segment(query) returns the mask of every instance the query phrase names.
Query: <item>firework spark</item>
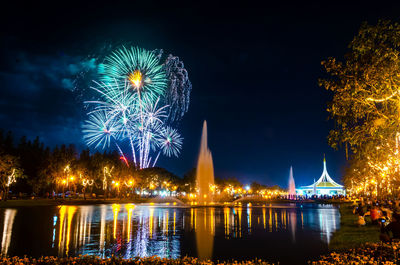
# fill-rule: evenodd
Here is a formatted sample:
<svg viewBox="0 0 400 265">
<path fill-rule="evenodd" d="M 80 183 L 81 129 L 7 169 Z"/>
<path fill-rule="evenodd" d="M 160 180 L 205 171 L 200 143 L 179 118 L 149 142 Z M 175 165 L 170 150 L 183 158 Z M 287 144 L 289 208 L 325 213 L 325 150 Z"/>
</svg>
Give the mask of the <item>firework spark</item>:
<svg viewBox="0 0 400 265">
<path fill-rule="evenodd" d="M 183 62 L 177 56 L 169 55 L 165 61 L 164 65 L 169 83 L 168 89 L 166 95 L 166 104 L 170 105 L 170 109 L 169 117 L 171 121 L 180 120 L 188 110 L 189 106 L 190 98 L 190 94 L 192 89 L 192 85 L 188 77 L 188 73 L 184 66 Z"/>
<path fill-rule="evenodd" d="M 108 119 L 108 113 L 104 111 L 98 111 L 93 113 L 89 114 L 89 118 L 83 126 L 84 139 L 89 146 L 95 146 L 95 148 L 102 147 L 102 148 L 109 147 L 112 139 L 118 139 L 118 137 L 121 132 L 121 128 L 118 123 L 115 119 Z"/>
<path fill-rule="evenodd" d="M 131 88 L 137 92 L 142 97 L 151 100 L 155 100 L 164 94 L 167 87 L 168 82 L 165 71 L 154 52 L 132 47 L 129 49 L 123 47 L 105 58 L 103 81 L 108 82 L 115 79 L 121 87 L 127 80 L 131 84 Z"/>
<path fill-rule="evenodd" d="M 161 149 L 163 152 L 163 154 L 169 157 L 173 155 L 177 157 L 179 156 L 180 150 L 182 146 L 183 139 L 179 133 L 178 134 L 177 130 L 170 127 L 165 127 L 160 134 L 158 139 Z"/>
<path fill-rule="evenodd" d="M 169 57 L 164 65 L 160 63 L 160 57 L 154 52 L 138 48 L 123 48 L 113 53 L 105 59 L 104 72 L 101 78 L 101 82 L 95 82 L 91 88 L 98 94 L 99 98 L 95 100 L 85 102 L 91 107 L 88 113 L 89 117 L 83 127 L 84 138 L 87 144 L 96 148 L 103 148 L 110 147 L 111 141 L 115 143 L 121 155 L 127 164 L 126 156 L 122 153 L 119 143 L 128 142 L 131 148 L 133 161 L 135 165 L 141 168 L 149 167 L 151 163 L 155 165 L 161 153 L 167 157 L 178 156 L 182 147 L 182 138 L 178 132 L 168 124 L 181 118 L 187 110 L 191 84 L 187 77 L 187 72 L 183 67 L 183 63 L 176 57 Z M 172 111 L 168 101 L 174 105 L 174 111 Z M 154 160 L 152 154 L 157 154 Z"/>
</svg>

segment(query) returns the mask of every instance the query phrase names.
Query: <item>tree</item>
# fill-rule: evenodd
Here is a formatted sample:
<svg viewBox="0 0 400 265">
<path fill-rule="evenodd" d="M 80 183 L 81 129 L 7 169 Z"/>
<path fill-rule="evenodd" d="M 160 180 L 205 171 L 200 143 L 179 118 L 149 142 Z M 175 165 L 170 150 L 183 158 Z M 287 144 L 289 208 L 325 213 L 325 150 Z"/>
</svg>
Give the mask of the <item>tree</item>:
<svg viewBox="0 0 400 265">
<path fill-rule="evenodd" d="M 15 181 L 16 183 L 16 179 L 21 177 L 23 176 L 22 171 L 22 170 L 19 165 L 18 158 L 14 156 L 8 154 L 2 153 L 4 154 L 0 154 L 0 187 L 3 194 L 2 199 L 3 200 L 7 200 L 8 195 L 10 187 Z"/>
<path fill-rule="evenodd" d="M 336 149 L 345 145 L 347 158 L 351 158 L 350 163 L 361 165 L 360 161 L 364 161 L 364 167 L 373 168 L 399 167 L 399 162 L 392 163 L 393 157 L 398 162 L 400 133 L 400 24 L 387 21 L 380 21 L 374 26 L 364 23 L 357 34 L 349 45 L 350 50 L 345 56 L 344 62 L 340 62 L 334 58 L 330 58 L 322 63 L 330 77 L 319 81 L 320 85 L 333 92 L 333 99 L 328 105 L 327 111 L 335 122 L 335 128 L 331 130 L 328 139 L 331 146 Z M 383 174 L 370 171 L 368 174 L 380 178 L 379 182 L 390 179 L 389 170 Z"/>
<path fill-rule="evenodd" d="M 259 183 L 255 181 L 253 181 L 250 186 L 250 187 L 253 192 L 254 193 L 258 193 L 260 191 L 267 188 L 266 187 L 266 186 Z"/>
<path fill-rule="evenodd" d="M 196 191 L 196 168 L 193 168 L 184 174 L 182 182 L 183 183 L 182 190 L 183 191 L 187 193 L 191 193 Z"/>
<path fill-rule="evenodd" d="M 73 166 L 76 160 L 76 152 L 74 146 L 71 145 L 67 147 L 63 144 L 60 148 L 56 147 L 47 158 L 47 161 L 44 162 L 45 166 L 42 167 L 39 174 L 39 182 L 33 184 L 33 188 L 34 192 L 38 194 L 42 190 L 46 190 L 50 191 L 54 190 L 57 191 L 61 189 L 65 191 L 65 188 L 76 189 L 76 178 L 71 179 L 72 175 Z"/>
<path fill-rule="evenodd" d="M 20 165 L 24 172 L 24 175 L 29 176 L 23 181 L 18 182 L 20 188 L 27 190 L 27 187 L 34 187 L 36 194 L 41 189 L 47 185 L 40 176 L 40 172 L 43 167 L 47 167 L 46 160 L 47 162 L 50 154 L 50 149 L 44 147 L 44 144 L 40 142 L 37 136 L 33 142 L 27 140 L 24 135 L 20 140 L 15 152 L 18 154 Z"/>
</svg>

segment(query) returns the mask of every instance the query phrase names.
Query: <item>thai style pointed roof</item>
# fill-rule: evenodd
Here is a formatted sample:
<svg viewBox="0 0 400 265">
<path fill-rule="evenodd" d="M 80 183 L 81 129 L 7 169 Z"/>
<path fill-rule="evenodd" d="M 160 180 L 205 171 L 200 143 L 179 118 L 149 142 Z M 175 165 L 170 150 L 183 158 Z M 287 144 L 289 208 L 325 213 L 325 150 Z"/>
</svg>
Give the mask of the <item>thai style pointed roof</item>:
<svg viewBox="0 0 400 265">
<path fill-rule="evenodd" d="M 307 186 L 303 186 L 302 188 L 309 188 L 313 189 L 318 188 L 324 188 L 322 187 L 329 188 L 343 188 L 343 186 L 335 182 L 329 175 L 327 171 L 325 155 L 324 154 L 323 167 L 323 171 L 321 177 L 315 182 L 311 185 Z"/>
</svg>

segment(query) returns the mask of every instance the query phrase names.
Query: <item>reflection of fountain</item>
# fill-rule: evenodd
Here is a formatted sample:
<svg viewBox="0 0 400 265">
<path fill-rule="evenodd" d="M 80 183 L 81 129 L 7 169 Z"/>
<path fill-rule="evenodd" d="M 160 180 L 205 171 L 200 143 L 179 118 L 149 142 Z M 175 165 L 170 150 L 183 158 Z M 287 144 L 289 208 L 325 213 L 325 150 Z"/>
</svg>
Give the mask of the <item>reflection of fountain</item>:
<svg viewBox="0 0 400 265">
<path fill-rule="evenodd" d="M 9 246 L 10 246 L 12 231 L 14 220 L 17 210 L 13 209 L 6 209 L 4 215 L 4 220 L 3 233 L 1 245 L 1 254 L 6 256 L 7 255 Z"/>
<path fill-rule="evenodd" d="M 290 227 L 292 238 L 292 243 L 295 243 L 296 241 L 296 232 L 297 216 L 296 211 L 292 211 L 294 210 L 290 211 L 289 215 L 290 221 Z"/>
<path fill-rule="evenodd" d="M 195 221 L 195 229 L 197 249 L 197 255 L 200 260 L 208 260 L 212 258 L 213 245 L 214 241 L 214 237 L 213 233 L 215 230 L 214 212 L 214 208 L 194 208 Z M 210 219 L 207 223 L 207 211 L 211 211 L 209 215 Z"/>
<path fill-rule="evenodd" d="M 291 165 L 290 169 L 289 182 L 288 193 L 289 199 L 295 199 L 296 196 L 295 183 L 293 175 L 293 169 Z"/>
<path fill-rule="evenodd" d="M 214 174 L 212 156 L 211 152 L 208 147 L 207 142 L 207 124 L 204 120 L 201 140 L 200 149 L 197 166 L 196 176 L 196 180 L 198 192 L 198 201 L 201 202 L 212 201 L 210 189 L 214 184 Z"/>
</svg>

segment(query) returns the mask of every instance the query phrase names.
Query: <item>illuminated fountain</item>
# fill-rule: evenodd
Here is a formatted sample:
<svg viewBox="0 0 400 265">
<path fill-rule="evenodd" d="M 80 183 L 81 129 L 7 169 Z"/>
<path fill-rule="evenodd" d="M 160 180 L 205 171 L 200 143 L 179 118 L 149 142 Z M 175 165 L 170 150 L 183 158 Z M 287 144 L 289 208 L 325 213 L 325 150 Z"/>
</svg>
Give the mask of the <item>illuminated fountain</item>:
<svg viewBox="0 0 400 265">
<path fill-rule="evenodd" d="M 207 140 L 207 124 L 204 120 L 201 139 L 200 150 L 197 165 L 196 175 L 197 201 L 204 204 L 213 200 L 212 195 L 214 184 L 214 174 L 212 156 L 211 152 L 208 147 Z M 194 209 L 195 214 L 196 234 L 197 253 L 200 260 L 209 260 L 212 256 L 214 236 L 213 231 L 215 231 L 213 216 L 215 215 L 212 211 L 211 215 L 207 215 L 207 207 L 202 209 Z M 196 219 L 198 210 L 200 211 L 202 216 Z M 207 216 L 211 216 L 210 224 L 207 221 Z M 212 207 L 210 210 L 213 211 Z"/>
<path fill-rule="evenodd" d="M 196 179 L 197 190 L 198 198 L 197 197 L 198 202 L 205 203 L 212 200 L 212 194 L 211 190 L 214 185 L 214 175 L 212 155 L 208 147 L 207 142 L 207 124 L 204 120 L 203 127 L 199 155 L 197 164 Z"/>
<path fill-rule="evenodd" d="M 291 165 L 290 170 L 288 186 L 288 195 L 289 199 L 295 199 L 296 197 L 295 183 L 293 175 L 293 170 Z"/>
</svg>

